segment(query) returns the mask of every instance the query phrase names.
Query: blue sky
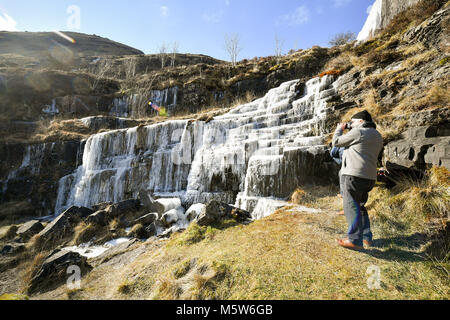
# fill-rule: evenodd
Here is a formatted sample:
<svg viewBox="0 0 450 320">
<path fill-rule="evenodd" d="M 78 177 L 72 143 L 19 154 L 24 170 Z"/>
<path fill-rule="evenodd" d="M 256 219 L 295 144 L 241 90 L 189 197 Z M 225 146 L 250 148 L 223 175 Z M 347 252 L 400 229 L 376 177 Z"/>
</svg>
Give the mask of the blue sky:
<svg viewBox="0 0 450 320">
<path fill-rule="evenodd" d="M 287 53 L 291 49 L 305 49 L 314 45 L 327 46 L 331 36 L 339 32 L 350 31 L 357 33 L 361 30 L 368 15 L 367 10 L 374 0 L 185 0 L 107 0 L 0 0 L 0 30 L 37 31 L 72 31 L 99 35 L 128 45 L 149 53 L 156 53 L 163 42 L 170 44 L 177 41 L 181 52 L 206 54 L 220 59 L 229 60 L 224 47 L 224 34 L 239 34 L 243 49 L 238 59 L 272 55 L 275 51 L 275 34 L 284 41 L 283 52 Z"/>
</svg>

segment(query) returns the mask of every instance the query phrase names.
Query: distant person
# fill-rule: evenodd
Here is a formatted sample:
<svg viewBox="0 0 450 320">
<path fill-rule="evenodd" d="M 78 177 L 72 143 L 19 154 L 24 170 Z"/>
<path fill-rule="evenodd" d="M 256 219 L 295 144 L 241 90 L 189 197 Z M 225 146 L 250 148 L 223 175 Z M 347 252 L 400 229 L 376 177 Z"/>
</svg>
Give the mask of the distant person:
<svg viewBox="0 0 450 320">
<path fill-rule="evenodd" d="M 333 159 L 338 165 L 342 166 L 342 162 L 343 154 L 345 150 L 345 148 L 343 148 L 333 147 L 330 153 L 330 154 Z M 342 199 L 343 197 L 343 181 L 341 173 L 341 171 L 340 169 L 338 176 L 339 176 L 339 180 L 340 192 L 338 195 L 338 197 Z M 338 215 L 344 215 L 344 210 L 337 212 Z"/>
<path fill-rule="evenodd" d="M 338 244 L 344 248 L 360 250 L 363 249 L 363 245 L 371 246 L 373 240 L 368 213 L 365 205 L 368 199 L 368 195 L 375 185 L 377 178 L 377 167 L 378 157 L 383 147 L 383 139 L 380 133 L 376 129 L 376 125 L 373 121 L 371 115 L 367 111 L 363 111 L 352 116 L 350 131 L 344 135 L 344 130 L 348 129 L 348 124 L 340 123 L 337 128 L 333 138 L 333 147 L 344 147 L 341 172 L 343 187 L 344 212 L 348 225 L 348 239 L 341 239 L 337 240 Z"/>
</svg>

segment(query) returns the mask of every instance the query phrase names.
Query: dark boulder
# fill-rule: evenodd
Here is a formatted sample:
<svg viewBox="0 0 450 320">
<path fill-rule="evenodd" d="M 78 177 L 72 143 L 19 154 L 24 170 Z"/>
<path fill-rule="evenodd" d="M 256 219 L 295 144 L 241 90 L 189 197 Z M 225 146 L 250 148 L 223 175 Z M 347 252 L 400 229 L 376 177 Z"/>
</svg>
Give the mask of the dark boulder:
<svg viewBox="0 0 450 320">
<path fill-rule="evenodd" d="M 136 224 L 149 225 L 156 221 L 158 218 L 158 214 L 156 213 L 149 213 L 139 218 L 134 220 L 132 223 L 134 225 Z"/>
<path fill-rule="evenodd" d="M 27 241 L 28 240 L 36 234 L 37 234 L 42 231 L 44 227 L 40 222 L 36 220 L 32 220 L 25 223 L 25 224 L 21 225 L 17 231 L 17 236 L 19 236 L 23 241 Z"/>
<path fill-rule="evenodd" d="M 131 229 L 130 234 L 131 236 L 137 239 L 146 239 L 149 237 L 149 233 L 148 233 L 146 228 L 141 224 L 137 224 Z"/>
<path fill-rule="evenodd" d="M 249 222 L 253 220 L 251 215 L 250 212 L 247 211 L 239 208 L 233 208 L 231 212 L 231 215 L 233 219 L 237 221 L 242 223 Z"/>
<path fill-rule="evenodd" d="M 228 218 L 231 218 L 231 213 L 233 209 L 230 205 L 213 200 L 206 205 L 205 209 L 196 219 L 197 224 L 201 226 L 207 226 L 221 221 Z"/>
<path fill-rule="evenodd" d="M 93 212 L 91 209 L 80 207 L 73 206 L 61 214 L 55 219 L 51 222 L 38 234 L 42 240 L 46 241 L 53 240 L 57 238 L 62 238 L 68 235 L 68 233 L 72 232 L 74 227 L 85 218 L 92 214 Z"/>
<path fill-rule="evenodd" d="M 126 216 L 139 216 L 143 208 L 139 199 L 128 199 L 115 204 L 111 205 L 107 208 L 105 210 L 108 214 L 109 218 L 121 217 Z"/>
<path fill-rule="evenodd" d="M 107 224 L 107 218 L 106 220 L 107 212 L 104 210 L 100 210 L 88 216 L 85 220 L 86 223 L 95 225 L 104 226 Z"/>
<path fill-rule="evenodd" d="M 82 276 L 91 269 L 86 258 L 77 253 L 65 250 L 61 250 L 52 254 L 46 259 L 42 265 L 34 274 L 28 288 L 28 293 L 32 294 L 38 292 L 44 292 L 52 286 L 61 284 L 67 281 L 68 277 L 68 268 L 72 266 L 76 266 L 80 268 L 81 274 L 80 276 Z"/>
<path fill-rule="evenodd" d="M 218 201 L 212 199 L 200 213 L 194 221 L 201 226 L 206 226 L 214 224 L 227 219 L 233 219 L 239 222 L 243 223 L 252 221 L 252 218 L 250 212 L 240 209 Z"/>
<path fill-rule="evenodd" d="M 25 245 L 22 243 L 9 243 L 5 245 L 0 249 L 0 255 L 15 255 L 25 250 Z"/>
</svg>

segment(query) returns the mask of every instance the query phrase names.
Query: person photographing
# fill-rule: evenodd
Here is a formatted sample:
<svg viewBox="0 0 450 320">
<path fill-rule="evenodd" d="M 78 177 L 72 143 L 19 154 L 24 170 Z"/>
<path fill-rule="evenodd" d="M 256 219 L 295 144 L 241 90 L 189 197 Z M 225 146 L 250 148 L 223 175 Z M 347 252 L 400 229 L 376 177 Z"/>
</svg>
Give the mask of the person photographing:
<svg viewBox="0 0 450 320">
<path fill-rule="evenodd" d="M 359 250 L 363 249 L 363 245 L 371 246 L 373 239 L 368 213 L 365 205 L 368 199 L 369 192 L 374 188 L 377 178 L 377 167 L 378 157 L 383 147 L 383 139 L 380 133 L 376 130 L 376 126 L 369 112 L 363 111 L 353 115 L 350 123 L 340 123 L 335 132 L 333 139 L 333 147 L 345 148 L 343 155 L 341 172 L 344 209 L 344 213 L 349 227 L 347 233 L 349 239 L 337 239 L 339 245 L 345 248 Z M 349 130 L 348 134 L 344 134 L 345 130 Z"/>
</svg>

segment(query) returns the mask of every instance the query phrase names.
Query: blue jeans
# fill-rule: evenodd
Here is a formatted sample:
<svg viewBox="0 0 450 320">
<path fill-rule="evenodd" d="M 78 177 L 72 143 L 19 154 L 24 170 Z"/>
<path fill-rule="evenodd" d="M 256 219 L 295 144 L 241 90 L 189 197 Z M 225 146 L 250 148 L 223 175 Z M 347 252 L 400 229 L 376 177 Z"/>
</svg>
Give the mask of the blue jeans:
<svg viewBox="0 0 450 320">
<path fill-rule="evenodd" d="M 373 236 L 371 231 L 370 220 L 365 205 L 368 200 L 368 195 L 375 185 L 375 181 L 352 176 L 346 175 L 342 176 L 343 186 L 344 212 L 349 227 L 348 230 L 348 239 L 356 245 L 361 246 L 363 245 L 363 240 L 372 241 Z"/>
</svg>

